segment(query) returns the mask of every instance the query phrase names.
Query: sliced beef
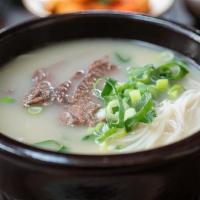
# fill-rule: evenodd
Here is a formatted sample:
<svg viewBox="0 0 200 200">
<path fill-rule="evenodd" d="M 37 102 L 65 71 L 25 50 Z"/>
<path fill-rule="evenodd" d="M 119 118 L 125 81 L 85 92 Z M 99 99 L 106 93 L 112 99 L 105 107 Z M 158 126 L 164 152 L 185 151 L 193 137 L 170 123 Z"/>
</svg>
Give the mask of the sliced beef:
<svg viewBox="0 0 200 200">
<path fill-rule="evenodd" d="M 29 107 L 30 105 L 37 104 L 41 104 L 48 105 L 50 102 L 51 97 L 54 89 L 53 88 L 51 85 L 51 83 L 47 81 L 43 81 L 41 82 L 36 84 L 36 86 L 31 90 L 30 94 L 26 95 L 23 100 L 23 103 L 25 107 Z"/>
<path fill-rule="evenodd" d="M 114 71 L 117 66 L 110 64 L 108 57 L 106 57 L 96 61 L 90 65 L 87 74 L 83 71 L 78 71 L 72 76 L 71 80 L 65 82 L 61 84 L 57 87 L 53 87 L 49 80 L 49 76 L 48 72 L 44 69 L 38 70 L 34 73 L 33 79 L 35 83 L 34 87 L 29 94 L 25 97 L 23 102 L 25 107 L 35 104 L 47 105 L 54 102 L 64 105 L 63 111 L 60 117 L 61 122 L 67 125 L 86 125 L 93 126 L 96 122 L 95 114 L 101 106 L 95 99 L 92 93 L 93 84 L 97 79 L 107 75 Z M 80 80 L 72 95 L 69 94 L 69 91 L 73 83 L 78 81 L 76 80 Z"/>
<path fill-rule="evenodd" d="M 85 76 L 85 71 L 84 70 L 80 70 L 76 72 L 72 78 L 72 79 L 79 80 Z"/>
<path fill-rule="evenodd" d="M 70 81 L 65 81 L 65 82 L 61 84 L 56 88 L 55 88 L 52 96 L 51 99 L 52 102 L 55 101 L 59 103 L 66 103 L 66 96 L 71 86 L 72 82 Z"/>
<path fill-rule="evenodd" d="M 67 81 L 58 86 L 58 88 L 54 88 L 52 84 L 52 77 L 56 70 L 57 69 L 63 64 L 63 61 L 60 62 L 56 63 L 46 68 L 39 69 L 34 72 L 32 79 L 34 83 L 34 86 L 32 90 L 24 97 L 23 102 L 23 103 L 25 107 L 29 107 L 31 105 L 38 104 L 47 105 L 51 103 L 55 100 L 57 100 L 62 103 L 61 96 L 65 96 L 63 95 L 63 91 L 70 87 L 68 82 Z M 59 93 L 58 98 L 56 95 Z"/>
<path fill-rule="evenodd" d="M 32 80 L 33 80 L 35 85 L 34 86 L 30 93 L 24 97 L 23 102 L 24 106 L 27 107 L 33 104 L 46 104 L 50 103 L 51 96 L 54 90 L 49 79 L 49 74 L 46 69 L 39 69 L 38 71 L 37 69 L 33 75 Z"/>
<path fill-rule="evenodd" d="M 70 104 L 66 105 L 64 112 L 61 113 L 60 118 L 61 122 L 65 124 L 70 126 L 79 125 L 85 125 L 92 126 L 94 125 L 96 121 L 95 114 L 100 107 L 100 105 L 91 101 L 89 98 L 86 104 L 85 100 L 84 98 L 84 100 L 80 100 L 77 102 L 73 104 Z"/>
<path fill-rule="evenodd" d="M 66 124 L 67 125 L 82 125 L 86 124 L 90 126 L 94 125 L 96 123 L 96 119 L 95 114 L 97 111 L 101 106 L 97 103 L 95 102 L 94 97 L 92 93 L 93 84 L 97 79 L 109 74 L 111 72 L 116 69 L 116 66 L 111 64 L 109 61 L 108 56 L 104 58 L 96 61 L 89 66 L 89 68 L 88 72 L 78 85 L 72 97 L 65 106 L 65 109 L 60 118 L 62 122 Z"/>
<path fill-rule="evenodd" d="M 32 78 L 35 83 L 40 83 L 42 81 L 50 79 L 49 78 L 49 72 L 45 69 L 41 68 L 43 69 L 39 69 L 35 71 Z"/>
</svg>

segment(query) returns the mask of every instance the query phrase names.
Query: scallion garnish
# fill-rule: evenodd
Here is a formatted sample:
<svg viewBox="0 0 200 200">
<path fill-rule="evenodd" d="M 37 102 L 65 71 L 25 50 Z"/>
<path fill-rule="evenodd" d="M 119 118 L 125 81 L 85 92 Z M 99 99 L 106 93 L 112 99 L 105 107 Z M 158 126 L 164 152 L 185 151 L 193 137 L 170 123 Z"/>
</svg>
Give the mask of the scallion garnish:
<svg viewBox="0 0 200 200">
<path fill-rule="evenodd" d="M 132 104 L 135 105 L 141 100 L 141 94 L 140 90 L 136 89 L 132 89 L 134 90 L 130 90 L 129 93 L 130 99 Z"/>
<path fill-rule="evenodd" d="M 17 100 L 11 97 L 1 97 L 0 99 L 0 103 L 9 104 L 15 103 Z"/>
<path fill-rule="evenodd" d="M 173 52 L 169 51 L 165 51 L 160 54 L 159 55 L 158 59 L 159 63 L 167 63 L 175 59 L 175 56 Z"/>
<path fill-rule="evenodd" d="M 65 153 L 69 152 L 69 148 L 63 145 L 62 146 L 57 152 L 60 153 Z"/>
<path fill-rule="evenodd" d="M 122 99 L 119 93 L 118 92 L 116 87 L 117 81 L 114 80 L 110 78 L 108 78 L 107 77 L 105 86 L 101 94 L 101 95 L 104 100 L 105 105 L 107 102 L 107 100 L 110 95 L 118 101 L 118 119 L 113 121 L 112 119 L 108 118 L 109 127 L 123 128 L 124 126 L 124 117 L 125 111 Z"/>
<path fill-rule="evenodd" d="M 36 115 L 40 114 L 43 110 L 43 107 L 41 106 L 30 106 L 29 108 L 28 106 L 27 112 L 32 115 Z"/>
<path fill-rule="evenodd" d="M 140 82 L 145 84 L 149 84 L 153 81 L 152 80 L 154 77 L 156 70 L 154 66 L 152 65 L 147 65 L 144 67 L 133 67 L 128 69 L 129 75 L 130 80 L 133 81 Z"/>
<path fill-rule="evenodd" d="M 152 97 L 150 93 L 146 93 L 142 96 L 141 100 L 136 107 L 136 114 L 132 117 L 126 120 L 125 125 L 126 129 L 129 131 L 134 128 L 137 124 L 141 122 L 145 123 L 149 123 L 153 121 L 154 120 L 152 119 L 156 117 L 154 109 L 153 101 Z"/>
<path fill-rule="evenodd" d="M 85 136 L 81 139 L 84 141 L 95 141 L 96 135 L 94 134 L 89 134 Z"/>
<path fill-rule="evenodd" d="M 187 64 L 181 61 L 173 59 L 174 60 L 169 59 L 169 62 L 163 65 L 156 67 L 152 65 L 147 65 L 143 67 L 133 67 L 128 69 L 128 75 L 129 73 L 128 81 L 121 83 L 111 78 L 107 78 L 103 79 L 105 83 L 103 89 L 98 89 L 96 83 L 95 88 L 99 93 L 98 98 L 103 101 L 104 105 L 105 117 L 105 122 L 98 124 L 94 128 L 90 128 L 90 133 L 83 138 L 83 140 L 91 140 L 97 143 L 102 143 L 107 146 L 118 138 L 124 137 L 132 130 L 142 123 L 151 123 L 157 115 L 155 107 L 155 102 L 160 101 L 160 97 L 169 97 L 169 99 L 176 99 L 180 95 L 184 88 L 178 83 L 189 72 L 187 69 Z"/>
<path fill-rule="evenodd" d="M 115 148 L 115 150 L 119 150 L 118 151 L 123 149 L 126 148 L 122 145 L 117 145 Z"/>
<path fill-rule="evenodd" d="M 169 89 L 168 94 L 169 98 L 173 100 L 177 98 L 184 90 L 183 86 L 179 84 L 176 84 L 174 85 Z"/>
<path fill-rule="evenodd" d="M 96 137 L 95 141 L 98 143 L 102 143 L 103 142 L 108 138 L 117 132 L 117 128 L 113 127 L 111 128 L 110 128 L 101 134 L 100 136 Z"/>
<path fill-rule="evenodd" d="M 172 80 L 177 81 L 181 79 L 189 72 L 187 68 L 187 64 L 182 61 L 174 60 L 170 62 L 163 65 L 159 66 L 157 70 L 156 70 L 158 75 L 162 78 L 167 78 L 168 80 Z"/>
<path fill-rule="evenodd" d="M 167 90 L 169 86 L 169 80 L 167 79 L 160 79 L 156 81 L 156 86 L 155 87 L 158 91 L 163 92 Z"/>
<path fill-rule="evenodd" d="M 131 61 L 131 57 L 126 56 L 118 52 L 116 52 L 115 55 L 118 60 L 122 63 L 127 63 Z"/>
<path fill-rule="evenodd" d="M 68 152 L 69 150 L 66 146 L 61 144 L 58 142 L 54 140 L 48 140 L 44 141 L 33 144 L 34 146 L 42 149 L 47 149 L 53 151 L 60 152 L 64 153 L 62 152 Z"/>
</svg>

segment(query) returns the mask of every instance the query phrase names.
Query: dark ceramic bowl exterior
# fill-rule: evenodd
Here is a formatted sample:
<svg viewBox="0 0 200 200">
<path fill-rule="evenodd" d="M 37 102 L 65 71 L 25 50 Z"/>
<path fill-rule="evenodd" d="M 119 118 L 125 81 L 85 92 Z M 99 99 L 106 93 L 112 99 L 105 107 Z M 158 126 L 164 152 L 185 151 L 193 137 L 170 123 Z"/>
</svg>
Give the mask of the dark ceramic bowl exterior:
<svg viewBox="0 0 200 200">
<path fill-rule="evenodd" d="M 142 152 L 122 155 L 102 156 L 90 156 L 67 154 L 61 154 L 40 150 L 20 143 L 8 138 L 0 133 L 0 200 L 125 200 L 192 200 L 197 198 L 200 170 L 200 134 L 198 133 L 191 137 L 177 143 L 164 147 L 153 150 Z M 60 16 L 54 16 L 29 22 L 18 26 L 0 33 L 0 64 L 2 65 L 11 59 L 19 55 L 53 42 L 81 38 L 124 38 L 142 40 L 163 46 L 177 51 L 191 58 L 196 62 L 200 64 L 200 37 L 197 33 L 166 21 L 155 19 L 150 17 L 128 14 L 101 12 L 71 14 Z"/>
<path fill-rule="evenodd" d="M 200 18 L 200 2 L 195 0 L 184 0 L 185 3 L 191 14 L 199 20 Z"/>
</svg>

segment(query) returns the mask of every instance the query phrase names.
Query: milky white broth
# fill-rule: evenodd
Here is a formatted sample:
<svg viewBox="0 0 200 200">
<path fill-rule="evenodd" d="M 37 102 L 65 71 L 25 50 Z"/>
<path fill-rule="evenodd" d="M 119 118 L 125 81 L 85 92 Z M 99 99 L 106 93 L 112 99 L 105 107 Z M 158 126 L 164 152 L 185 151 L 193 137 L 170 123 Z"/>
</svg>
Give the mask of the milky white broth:
<svg viewBox="0 0 200 200">
<path fill-rule="evenodd" d="M 25 143 L 30 144 L 50 139 L 55 140 L 67 146 L 72 153 L 91 154 L 103 154 L 105 153 L 100 146 L 91 141 L 82 141 L 81 138 L 87 134 L 87 127 L 67 127 L 58 121 L 62 106 L 51 105 L 46 107 L 43 112 L 35 116 L 28 114 L 22 103 L 23 98 L 30 90 L 33 85 L 31 78 L 36 69 L 56 66 L 54 77 L 56 80 L 56 84 L 62 83 L 64 81 L 70 79 L 74 72 L 81 69 L 87 69 L 88 65 L 97 59 L 101 58 L 106 55 L 110 55 L 111 62 L 121 66 L 119 72 L 113 76 L 119 80 L 126 80 L 127 74 L 126 67 L 134 65 L 138 66 L 142 66 L 146 64 L 158 64 L 160 52 L 167 50 L 165 49 L 142 42 L 126 40 L 96 39 L 90 39 L 86 40 L 67 41 L 42 48 L 38 50 L 22 55 L 10 62 L 0 69 L 0 97 L 11 96 L 17 99 L 17 103 L 11 104 L 0 104 L 0 132 L 12 138 Z M 127 64 L 123 64 L 118 61 L 114 55 L 116 51 L 132 57 L 131 63 Z M 197 69 L 193 68 L 188 76 L 190 76 L 198 81 Z M 8 90 L 14 90 L 12 94 L 7 93 Z M 117 151 L 111 151 L 106 153 L 112 153 Z"/>
</svg>

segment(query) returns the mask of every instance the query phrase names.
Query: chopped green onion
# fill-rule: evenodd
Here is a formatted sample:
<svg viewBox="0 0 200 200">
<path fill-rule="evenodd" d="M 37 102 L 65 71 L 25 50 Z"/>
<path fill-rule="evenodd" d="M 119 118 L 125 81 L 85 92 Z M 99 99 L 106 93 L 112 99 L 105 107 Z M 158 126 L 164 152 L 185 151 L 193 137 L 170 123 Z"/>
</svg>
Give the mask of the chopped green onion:
<svg viewBox="0 0 200 200">
<path fill-rule="evenodd" d="M 114 114 L 118 112 L 119 111 L 119 107 L 117 106 L 112 108 L 112 113 Z"/>
<path fill-rule="evenodd" d="M 37 115 L 41 113 L 43 111 L 43 107 L 41 106 L 30 106 L 27 110 L 29 114 L 33 115 Z"/>
<path fill-rule="evenodd" d="M 121 150 L 125 148 L 127 146 L 121 145 L 116 145 L 115 150 Z"/>
<path fill-rule="evenodd" d="M 136 126 L 137 126 L 139 122 L 148 123 L 152 122 L 153 118 L 155 118 L 155 113 L 153 104 L 152 97 L 150 93 L 145 93 L 142 97 L 140 102 L 139 102 L 137 107 L 136 108 L 136 114 L 132 117 L 126 120 L 125 123 L 126 130 L 130 130 Z"/>
<path fill-rule="evenodd" d="M 126 109 L 130 108 L 128 101 L 129 101 L 129 98 L 125 97 L 122 99 L 124 109 L 126 110 Z"/>
<path fill-rule="evenodd" d="M 125 128 L 121 129 L 118 129 L 116 133 L 107 138 L 104 142 L 108 143 L 106 144 L 109 145 L 115 142 L 115 141 L 124 137 L 127 135 L 127 132 Z"/>
<path fill-rule="evenodd" d="M 61 144 L 54 140 L 47 140 L 45 141 L 44 141 L 33 144 L 34 146 L 42 149 L 45 149 L 58 152 L 67 152 L 68 150 L 69 149 L 65 146 Z"/>
<path fill-rule="evenodd" d="M 94 134 L 90 134 L 85 136 L 81 139 L 84 141 L 95 141 L 96 135 Z"/>
<path fill-rule="evenodd" d="M 173 59 L 174 61 L 175 56 L 173 52 L 169 51 L 165 51 L 160 54 L 158 60 L 159 58 L 160 63 L 167 63 L 172 61 Z"/>
<path fill-rule="evenodd" d="M 128 108 L 125 112 L 124 120 L 126 121 L 128 119 L 132 117 L 136 114 L 136 112 L 134 108 Z"/>
<path fill-rule="evenodd" d="M 151 94 L 154 99 L 157 99 L 155 98 L 159 97 L 160 94 L 156 88 L 156 86 L 154 85 L 149 85 L 148 88 L 148 90 Z"/>
<path fill-rule="evenodd" d="M 115 86 L 117 82 L 114 80 L 110 78 L 107 78 L 106 81 L 106 83 L 102 91 L 101 95 L 103 98 L 110 95 L 112 92 L 116 93 L 115 88 L 116 90 Z"/>
<path fill-rule="evenodd" d="M 113 128 L 115 127 L 111 128 L 110 128 L 95 139 L 96 143 L 103 143 L 107 138 L 116 133 L 117 129 L 118 128 Z"/>
<path fill-rule="evenodd" d="M 103 108 L 105 117 L 103 116 L 104 123 L 95 127 L 90 129 L 90 133 L 83 138 L 83 140 L 91 140 L 97 143 L 101 143 L 106 148 L 116 140 L 122 137 L 126 136 L 127 132 L 132 130 L 141 123 L 151 123 L 157 115 L 154 104 L 159 101 L 168 94 L 170 99 L 174 99 L 178 97 L 183 90 L 182 86 L 176 83 L 184 77 L 188 73 L 187 66 L 183 61 L 175 60 L 173 54 L 169 55 L 165 54 L 161 55 L 167 57 L 162 59 L 168 62 L 156 68 L 152 65 L 147 65 L 143 67 L 139 67 L 137 68 L 133 67 L 128 69 L 129 77 L 128 82 L 121 83 L 111 78 L 100 79 L 105 81 L 103 89 L 98 91 L 98 95 L 104 103 L 105 107 Z M 170 85 L 174 85 L 169 89 L 168 89 Z"/>
<path fill-rule="evenodd" d="M 181 79 L 187 74 L 188 74 L 189 70 L 188 72 L 187 66 L 184 62 L 180 61 L 179 61 L 173 60 L 175 61 L 172 61 L 168 63 L 158 67 L 158 70 L 157 68 L 160 77 L 166 78 L 170 80 L 175 80 L 177 81 Z"/>
<path fill-rule="evenodd" d="M 136 85 L 137 89 L 140 90 L 141 93 L 144 93 L 148 91 L 149 86 L 141 82 L 137 82 Z"/>
<path fill-rule="evenodd" d="M 106 80 L 102 78 L 100 78 L 98 79 L 97 80 L 93 85 L 93 90 L 92 91 L 94 96 L 95 96 L 100 99 L 101 97 L 101 93 L 102 93 L 100 89 L 97 88 L 97 86 L 100 82 Z"/>
<path fill-rule="evenodd" d="M 135 90 L 130 90 L 129 93 L 130 98 L 133 105 L 136 105 L 141 99 L 141 94 L 140 90 L 134 89 Z"/>
<path fill-rule="evenodd" d="M 9 104 L 15 103 L 17 100 L 11 97 L 1 97 L 0 99 L 0 103 Z"/>
<path fill-rule="evenodd" d="M 127 63 L 131 61 L 131 57 L 129 57 L 125 56 L 118 52 L 116 52 L 115 55 L 118 60 L 123 63 Z"/>
<path fill-rule="evenodd" d="M 57 152 L 62 153 L 64 153 L 69 152 L 69 148 L 63 145 Z"/>
<path fill-rule="evenodd" d="M 141 122 L 146 123 L 151 123 L 153 120 L 157 115 L 156 111 L 154 110 L 156 109 L 152 109 L 150 110 L 146 113 L 146 117 L 145 115 L 144 117 L 141 121 Z"/>
<path fill-rule="evenodd" d="M 111 121 L 109 117 L 108 119 L 110 120 L 108 122 L 110 127 L 124 128 L 122 127 L 124 127 L 124 116 L 125 110 L 124 108 L 123 101 L 116 88 L 117 81 L 114 80 L 110 78 L 107 78 L 106 81 L 106 83 L 101 95 L 104 100 L 110 95 L 112 94 L 117 99 L 118 103 L 119 110 L 118 121 L 114 120 L 114 123 L 112 119 Z"/>
<path fill-rule="evenodd" d="M 98 134 L 103 127 L 104 127 L 105 123 L 101 122 L 99 122 L 94 129 L 96 135 L 98 135 Z"/>
<path fill-rule="evenodd" d="M 168 79 L 160 79 L 156 81 L 156 86 L 155 86 L 158 91 L 163 92 L 167 90 L 169 85 L 169 83 Z"/>
<path fill-rule="evenodd" d="M 173 100 L 177 98 L 184 90 L 183 86 L 179 84 L 177 84 L 173 86 L 169 89 L 168 94 L 169 98 Z"/>
<path fill-rule="evenodd" d="M 127 89 L 128 89 L 132 88 L 131 84 L 128 82 L 124 83 L 118 83 L 117 87 L 116 85 L 117 91 L 118 93 L 122 93 Z"/>
<path fill-rule="evenodd" d="M 87 132 L 89 133 L 81 139 L 84 141 L 94 141 L 96 137 L 100 135 L 101 134 L 104 127 L 105 123 L 99 122 L 101 123 L 98 123 L 95 127 L 89 128 Z"/>
<path fill-rule="evenodd" d="M 113 112 L 116 111 L 116 110 L 115 110 L 113 110 L 117 108 L 117 110 L 117 111 L 120 111 L 119 110 L 119 102 L 116 98 L 115 100 L 113 100 L 110 102 L 108 104 L 106 108 L 106 118 L 110 120 L 117 121 L 118 121 L 119 116 L 119 112 L 118 112 Z"/>
<path fill-rule="evenodd" d="M 141 83 L 147 84 L 151 83 L 154 73 L 155 75 L 155 70 L 156 70 L 154 66 L 152 65 L 147 65 L 144 67 L 140 67 L 136 68 L 136 67 L 129 68 L 128 73 L 129 71 L 129 75 L 132 81 L 143 82 Z"/>
</svg>

